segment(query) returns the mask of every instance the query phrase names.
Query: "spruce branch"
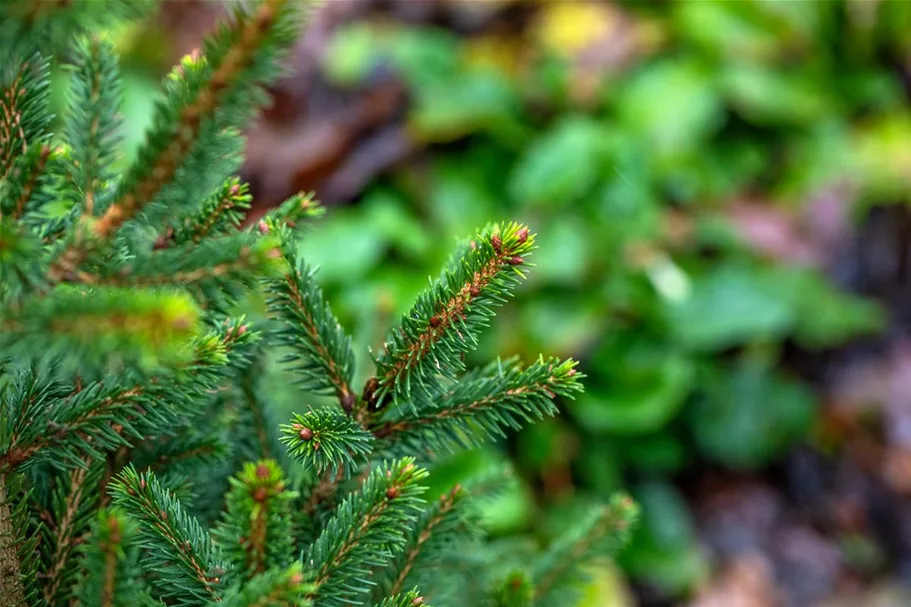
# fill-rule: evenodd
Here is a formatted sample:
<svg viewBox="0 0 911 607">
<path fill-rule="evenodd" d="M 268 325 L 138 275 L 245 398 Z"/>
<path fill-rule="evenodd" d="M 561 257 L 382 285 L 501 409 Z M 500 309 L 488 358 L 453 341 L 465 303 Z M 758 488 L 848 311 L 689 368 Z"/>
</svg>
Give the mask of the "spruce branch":
<svg viewBox="0 0 911 607">
<path fill-rule="evenodd" d="M 515 223 L 490 228 L 478 236 L 473 247 L 467 248 L 465 256 L 420 296 L 411 311 L 403 317 L 399 327 L 391 332 L 376 362 L 377 369 L 374 381 L 369 383 L 365 400 L 381 405 L 386 395 L 391 394 L 396 401 L 408 401 L 413 398 L 412 389 L 419 395 L 432 395 L 440 386 L 440 378 L 453 379 L 465 368 L 461 356 L 476 347 L 479 334 L 494 314 L 494 309 L 500 305 L 524 276 L 521 268 L 534 247 L 534 238 L 525 226 Z"/>
<path fill-rule="evenodd" d="M 57 358 L 65 362 L 92 365 L 103 361 L 117 363 L 108 354 L 115 352 L 131 357 L 147 368 L 179 362 L 186 356 L 186 345 L 200 330 L 200 312 L 197 305 L 188 295 L 174 291 L 150 289 L 142 290 L 104 286 L 92 288 L 77 288 L 64 285 L 46 294 L 37 294 L 6 308 L 0 322 L 0 330 L 6 337 L 8 354 L 12 356 L 33 357 L 38 354 L 45 359 Z"/>
<path fill-rule="evenodd" d="M 146 589 L 140 580 L 139 553 L 136 536 L 137 532 L 135 524 L 119 510 L 98 510 L 90 535 L 80 549 L 80 573 L 74 594 L 76 607 L 151 607 L 153 603 Z"/>
<path fill-rule="evenodd" d="M 219 190 L 208 198 L 197 212 L 184 218 L 176 229 L 170 229 L 159 237 L 154 246 L 158 249 L 190 243 L 199 243 L 211 235 L 225 235 L 238 228 L 242 221 L 244 212 L 250 208 L 252 197 L 249 193 L 249 186 L 235 177 L 224 182 Z"/>
<path fill-rule="evenodd" d="M 17 57 L 0 68 L 0 183 L 7 178 L 18 160 L 29 162 L 28 152 L 47 141 L 47 129 L 53 117 L 48 108 L 50 92 L 49 59 L 36 53 L 23 62 Z M 3 206 L 1 211 L 6 214 L 12 210 Z"/>
<path fill-rule="evenodd" d="M 534 599 L 534 587 L 527 575 L 521 571 L 515 571 L 507 575 L 504 580 L 495 587 L 491 599 L 492 607 L 531 607 L 535 604 Z"/>
<path fill-rule="evenodd" d="M 127 221 L 145 208 L 175 178 L 185 161 L 197 150 L 203 150 L 227 128 L 243 123 L 262 96 L 250 93 L 259 85 L 268 82 L 278 74 L 276 59 L 295 39 L 298 9 L 297 2 L 287 0 L 261 0 L 250 12 L 240 6 L 235 12 L 233 25 L 222 28 L 204 44 L 205 58 L 189 57 L 182 64 L 183 76 L 178 72 L 172 75 L 180 81 L 170 87 L 171 99 L 159 105 L 152 129 L 136 163 L 121 183 L 112 203 L 91 226 L 90 237 L 96 241 L 105 241 Z M 83 238 L 75 240 L 57 259 L 48 274 L 55 282 L 63 279 L 77 269 L 91 248 L 87 240 Z"/>
<path fill-rule="evenodd" d="M 139 473 L 129 465 L 113 481 L 110 488 L 114 504 L 124 509 L 138 524 L 138 541 L 147 554 L 142 564 L 145 569 L 160 575 L 158 589 L 163 599 L 174 599 L 176 605 L 185 606 L 205 605 L 212 600 L 218 600 L 217 588 L 220 581 L 215 572 L 224 568 L 216 561 L 214 547 L 210 538 L 195 519 L 188 515 L 171 493 L 161 486 L 152 472 Z"/>
<path fill-rule="evenodd" d="M 80 194 L 82 212 L 88 217 L 95 213 L 95 200 L 107 187 L 113 178 L 110 166 L 115 157 L 120 140 L 119 130 L 121 123 L 119 114 L 122 91 L 117 57 L 111 45 L 93 36 L 77 43 L 72 69 L 74 76 L 70 89 L 68 111 L 64 128 L 66 143 L 71 151 L 71 164 L 69 168 L 73 182 Z"/>
<path fill-rule="evenodd" d="M 102 468 L 98 465 L 89 467 L 87 461 L 84 467 L 75 468 L 59 476 L 55 489 L 53 513 L 53 525 L 49 530 L 48 536 L 43 543 L 50 552 L 47 564 L 43 569 L 46 579 L 43 586 L 43 598 L 48 605 L 54 605 L 66 601 L 71 593 L 77 571 L 73 552 L 77 545 L 77 538 L 86 531 L 92 518 L 94 503 L 97 497 L 95 492 L 101 477 Z"/>
<path fill-rule="evenodd" d="M 448 452 L 458 448 L 471 448 L 483 442 L 504 436 L 507 428 L 516 430 L 527 424 L 553 415 L 558 411 L 552 400 L 558 396 L 571 397 L 581 390 L 580 375 L 575 371 L 576 362 L 572 360 L 545 359 L 541 357 L 533 364 L 523 368 L 516 359 L 495 361 L 484 368 L 469 372 L 441 397 L 410 410 L 392 409 L 376 422 L 371 430 L 378 440 L 377 451 L 427 449 Z"/>
<path fill-rule="evenodd" d="M 346 475 L 353 474 L 371 450 L 373 437 L 355 421 L 340 411 L 327 408 L 310 410 L 304 414 L 294 414 L 292 423 L 281 426 L 282 435 L 281 442 L 286 445 L 291 456 L 318 475 L 326 475 L 333 477 L 340 473 Z"/>
<path fill-rule="evenodd" d="M 256 463 L 247 463 L 236 477 L 230 479 L 231 486 L 227 498 L 227 509 L 213 535 L 216 543 L 221 549 L 227 564 L 225 583 L 229 585 L 235 581 L 240 583 L 252 580 L 255 576 L 276 568 L 285 569 L 295 557 L 290 512 L 290 505 L 298 494 L 288 490 L 281 469 L 275 461 L 262 460 Z"/>
<path fill-rule="evenodd" d="M 421 569 L 432 575 L 445 549 L 451 547 L 455 537 L 466 532 L 465 521 L 460 505 L 465 501 L 467 494 L 461 486 L 457 485 L 449 492 L 444 494 L 423 511 L 416 524 L 410 528 L 401 559 L 392 561 L 389 573 L 394 573 L 389 593 L 393 595 L 401 593 L 407 581 L 414 578 L 415 569 Z M 423 587 L 419 582 L 416 586 Z"/>
<path fill-rule="evenodd" d="M 224 598 L 220 604 L 224 607 L 309 607 L 311 602 L 303 599 L 302 596 L 312 591 L 312 585 L 306 583 L 300 563 L 296 563 L 284 569 L 272 569 L 256 576 L 246 584 L 233 586 L 226 591 Z"/>
<path fill-rule="evenodd" d="M 83 457 L 101 458 L 103 453 L 129 445 L 129 440 L 155 434 L 181 420 L 186 414 L 199 408 L 199 398 L 228 372 L 231 359 L 242 356 L 242 348 L 251 338 L 244 325 L 235 323 L 225 328 L 223 332 L 215 331 L 197 340 L 192 361 L 169 374 L 141 383 L 109 386 L 102 382 L 93 382 L 78 390 L 68 391 L 46 378 L 39 378 L 28 372 L 22 374 L 21 389 L 4 395 L 3 410 L 11 412 L 0 438 L 0 471 L 45 461 L 57 466 L 84 465 Z"/>
<path fill-rule="evenodd" d="M 271 296 L 269 306 L 274 315 L 283 322 L 282 328 L 276 331 L 276 339 L 279 344 L 288 346 L 291 352 L 283 361 L 296 375 L 303 389 L 319 394 L 336 396 L 345 412 L 351 414 L 356 398 L 350 386 L 354 371 L 354 356 L 350 340 L 336 319 L 315 280 L 315 271 L 298 258 L 293 242 L 287 236 L 283 241 L 282 252 L 290 270 L 283 280 L 270 283 Z"/>
<path fill-rule="evenodd" d="M 288 198 L 276 207 L 269 210 L 258 225 L 258 229 L 265 231 L 278 228 L 293 229 L 300 227 L 303 222 L 320 217 L 324 214 L 325 210 L 314 198 L 314 194 L 301 192 Z"/>
<path fill-rule="evenodd" d="M 432 607 L 424 601 L 424 600 L 417 589 L 413 589 L 403 593 L 393 595 L 384 599 L 377 607 Z"/>
<path fill-rule="evenodd" d="M 43 144 L 34 152 L 30 151 L 18 162 L 13 170 L 13 174 L 4 185 L 3 199 L 11 201 L 15 200 L 10 213 L 13 219 L 18 220 L 22 218 L 40 183 L 45 176 L 44 172 L 51 153 L 51 148 Z"/>
<path fill-rule="evenodd" d="M 612 498 L 609 504 L 592 512 L 583 520 L 558 539 L 534 565 L 532 575 L 534 587 L 534 605 L 544 607 L 559 607 L 571 602 L 578 593 L 579 587 L 587 578 L 583 567 L 598 557 L 611 555 L 625 544 L 632 527 L 638 520 L 638 506 L 626 495 L 617 495 Z"/>
<path fill-rule="evenodd" d="M 280 254 L 277 239 L 256 234 L 239 233 L 208 239 L 199 244 L 156 251 L 149 251 L 138 254 L 124 264 L 114 266 L 97 275 L 81 274 L 84 283 L 140 287 L 172 285 L 188 286 L 197 283 L 216 289 L 238 291 L 241 287 L 250 288 L 263 278 L 279 276 L 284 269 L 278 260 Z"/>
<path fill-rule="evenodd" d="M 400 550 L 404 542 L 400 529 L 413 521 L 420 504 L 419 496 L 424 488 L 416 484 L 426 476 L 426 472 L 416 467 L 409 457 L 395 462 L 383 464 L 372 471 L 359 490 L 345 498 L 305 556 L 304 563 L 314 574 L 315 591 L 308 596 L 323 607 L 343 607 L 368 588 L 370 568 L 384 566 L 391 550 Z"/>
</svg>

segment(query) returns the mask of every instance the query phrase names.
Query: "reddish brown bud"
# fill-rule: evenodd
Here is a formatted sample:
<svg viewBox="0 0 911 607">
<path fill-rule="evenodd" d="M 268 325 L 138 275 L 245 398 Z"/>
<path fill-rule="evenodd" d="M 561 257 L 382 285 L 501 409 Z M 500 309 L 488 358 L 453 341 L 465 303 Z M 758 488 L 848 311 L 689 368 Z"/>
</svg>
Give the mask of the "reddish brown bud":
<svg viewBox="0 0 911 607">
<path fill-rule="evenodd" d="M 264 502 L 267 497 L 267 489 L 261 486 L 256 488 L 253 494 L 253 499 L 258 502 Z"/>
<path fill-rule="evenodd" d="M 243 335 L 247 332 L 247 328 L 248 329 L 246 325 L 242 325 L 238 327 L 238 337 Z"/>
<path fill-rule="evenodd" d="M 567 372 L 567 376 L 570 377 L 575 376 L 577 373 L 577 371 L 574 367 Z"/>
<path fill-rule="evenodd" d="M 524 263 L 524 258 L 521 256 L 514 256 L 507 259 L 507 263 L 511 265 L 520 265 Z"/>
<path fill-rule="evenodd" d="M 355 396 L 351 392 L 345 391 L 340 398 L 340 402 L 342 407 L 345 412 L 349 413 L 353 410 L 355 402 Z"/>
<path fill-rule="evenodd" d="M 414 607 L 421 607 L 425 605 L 425 603 L 423 597 L 419 596 L 418 596 L 411 602 L 411 606 Z"/>
<path fill-rule="evenodd" d="M 442 320 L 440 316 L 439 315 L 435 315 L 431 317 L 429 322 L 432 327 L 437 327 L 441 324 Z"/>
<path fill-rule="evenodd" d="M 310 441 L 313 437 L 313 433 L 310 428 L 302 427 L 299 432 L 299 436 L 302 440 L 306 441 Z"/>
<path fill-rule="evenodd" d="M 525 243 L 527 241 L 529 234 L 529 230 L 527 227 L 523 227 L 516 234 L 518 242 L 521 244 Z"/>
<path fill-rule="evenodd" d="M 386 493 L 386 497 L 391 500 L 396 498 L 398 494 L 398 489 L 395 487 L 391 487 L 387 489 Z"/>
<path fill-rule="evenodd" d="M 269 475 L 270 471 L 268 466 L 262 463 L 257 465 L 255 473 L 257 478 L 262 479 L 266 479 Z"/>
<path fill-rule="evenodd" d="M 315 450 L 319 450 L 320 448 L 320 443 L 318 442 L 314 442 L 313 445 L 313 449 Z"/>
<path fill-rule="evenodd" d="M 472 297 L 476 297 L 480 294 L 480 290 L 477 286 L 473 285 L 469 287 L 469 292 Z"/>
<path fill-rule="evenodd" d="M 491 239 L 491 243 L 494 248 L 497 252 L 501 252 L 502 242 L 501 238 L 498 234 L 494 234 Z"/>
<path fill-rule="evenodd" d="M 240 185 L 235 183 L 229 189 L 229 193 L 231 196 L 235 196 L 239 195 L 241 190 Z"/>
<path fill-rule="evenodd" d="M 268 234 L 270 230 L 268 225 L 265 221 L 261 220 L 260 220 L 258 224 L 258 229 L 261 234 Z"/>
<path fill-rule="evenodd" d="M 140 478 L 140 480 L 139 484 L 141 489 L 146 489 L 147 484 L 145 479 L 144 478 Z"/>
</svg>

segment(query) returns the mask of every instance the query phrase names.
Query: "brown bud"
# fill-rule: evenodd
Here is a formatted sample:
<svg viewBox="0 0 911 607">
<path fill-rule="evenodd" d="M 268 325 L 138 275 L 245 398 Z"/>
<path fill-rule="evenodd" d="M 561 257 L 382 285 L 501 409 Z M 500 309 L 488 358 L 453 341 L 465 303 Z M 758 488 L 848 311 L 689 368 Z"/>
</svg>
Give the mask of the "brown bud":
<svg viewBox="0 0 911 607">
<path fill-rule="evenodd" d="M 145 479 L 143 478 L 141 478 L 139 484 L 141 489 L 146 489 L 147 484 Z"/>
<path fill-rule="evenodd" d="M 159 513 L 160 517 L 165 520 L 169 519 L 168 518 L 167 514 L 164 510 L 160 510 Z"/>
<path fill-rule="evenodd" d="M 355 402 L 355 397 L 350 391 L 345 391 L 340 398 L 340 402 L 342 407 L 345 412 L 349 413 L 353 410 Z"/>
<path fill-rule="evenodd" d="M 520 256 L 514 256 L 507 259 L 507 263 L 511 265 L 520 265 L 524 263 L 524 258 Z"/>
<path fill-rule="evenodd" d="M 253 494 L 253 499 L 258 502 L 264 502 L 267 497 L 267 489 L 261 486 L 256 488 Z"/>
<path fill-rule="evenodd" d="M 238 327 L 238 336 L 242 336 L 243 335 L 247 332 L 248 328 L 246 325 L 242 325 Z"/>
<path fill-rule="evenodd" d="M 423 597 L 419 596 L 418 596 L 411 602 L 411 606 L 414 607 L 421 607 L 425 605 L 425 603 Z"/>
<path fill-rule="evenodd" d="M 429 322 L 432 327 L 437 327 L 441 324 L 442 320 L 440 316 L 439 315 L 435 315 L 431 317 Z"/>
<path fill-rule="evenodd" d="M 516 234 L 518 242 L 521 244 L 526 242 L 528 238 L 529 234 L 529 230 L 527 227 L 523 227 Z"/>
<path fill-rule="evenodd" d="M 567 372 L 567 376 L 570 377 L 575 376 L 577 373 L 577 371 L 574 367 Z"/>
<path fill-rule="evenodd" d="M 268 477 L 270 471 L 268 466 L 262 463 L 257 465 L 255 473 L 257 478 L 264 479 Z"/>
<path fill-rule="evenodd" d="M 320 448 L 320 443 L 318 442 L 314 442 L 313 445 L 313 449 L 315 450 L 319 450 Z"/>
<path fill-rule="evenodd" d="M 472 297 L 476 297 L 480 294 L 480 290 L 477 286 L 473 285 L 469 287 L 469 292 Z"/>
<path fill-rule="evenodd" d="M 261 234 L 268 234 L 270 230 L 268 225 L 265 221 L 261 220 L 260 220 L 258 224 L 258 229 Z"/>
<path fill-rule="evenodd" d="M 302 440 L 306 441 L 310 441 L 313 437 L 313 433 L 310 428 L 302 427 L 299 432 L 299 436 Z"/>
<path fill-rule="evenodd" d="M 494 248 L 497 252 L 501 252 L 502 242 L 501 238 L 498 234 L 494 234 L 491 239 L 491 243 Z"/>
<path fill-rule="evenodd" d="M 391 487 L 387 489 L 386 493 L 386 497 L 391 500 L 396 498 L 398 494 L 398 489 L 395 487 Z"/>
</svg>

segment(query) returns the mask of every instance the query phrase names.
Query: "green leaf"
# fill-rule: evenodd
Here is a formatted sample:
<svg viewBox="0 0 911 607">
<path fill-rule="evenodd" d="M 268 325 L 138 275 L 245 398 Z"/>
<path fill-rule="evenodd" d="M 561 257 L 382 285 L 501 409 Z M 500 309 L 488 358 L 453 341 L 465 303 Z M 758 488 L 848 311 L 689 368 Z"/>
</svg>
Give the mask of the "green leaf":
<svg viewBox="0 0 911 607">
<path fill-rule="evenodd" d="M 592 189 L 600 175 L 606 153 L 603 146 L 604 128 L 602 124 L 587 117 L 571 116 L 564 118 L 531 145 L 518 161 L 510 178 L 509 189 L 513 197 L 521 203 L 552 207 L 565 207 L 578 201 Z"/>
<path fill-rule="evenodd" d="M 743 361 L 732 367 L 720 366 L 707 372 L 700 382 L 702 393 L 687 418 L 700 450 L 707 456 L 725 465 L 737 468 L 753 468 L 765 465 L 807 432 L 813 420 L 816 398 L 807 386 L 750 361 Z"/>
<path fill-rule="evenodd" d="M 787 297 L 776 275 L 748 265 L 725 263 L 694 278 L 690 296 L 682 301 L 667 303 L 665 313 L 672 335 L 685 348 L 700 351 L 714 351 L 749 341 L 781 338 L 794 326 L 797 311 Z"/>
</svg>

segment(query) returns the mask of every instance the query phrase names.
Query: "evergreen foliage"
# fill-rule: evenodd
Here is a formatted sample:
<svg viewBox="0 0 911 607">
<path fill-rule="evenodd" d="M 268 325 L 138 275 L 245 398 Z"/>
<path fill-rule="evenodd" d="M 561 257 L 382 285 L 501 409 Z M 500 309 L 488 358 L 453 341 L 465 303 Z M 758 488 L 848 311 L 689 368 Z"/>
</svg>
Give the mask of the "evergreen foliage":
<svg viewBox="0 0 911 607">
<path fill-rule="evenodd" d="M 351 341 L 330 310 L 311 269 L 297 252 L 298 228 L 320 211 L 309 195 L 294 196 L 249 229 L 239 227 L 250 202 L 248 188 L 235 177 L 242 141 L 239 132 L 258 106 L 306 12 L 295 0 L 264 0 L 236 7 L 233 17 L 167 77 L 153 125 L 134 165 L 118 169 L 119 81 L 116 52 L 100 37 L 80 37 L 67 56 L 74 83 L 60 133 L 52 133 L 47 99 L 57 31 L 81 31 L 92 15 L 91 3 L 78 3 L 77 15 L 42 6 L 40 20 L 12 2 L 0 8 L 16 50 L 0 81 L 0 329 L 0 604 L 7 606 L 287 606 L 513 604 L 569 605 L 586 561 L 617 550 L 637 512 L 624 498 L 607 505 L 529 562 L 523 553 L 505 564 L 494 540 L 484 540 L 476 498 L 503 482 L 502 478 L 423 499 L 423 483 L 439 454 L 468 448 L 557 412 L 554 399 L 581 391 L 574 361 L 541 358 L 529 366 L 502 360 L 466 373 L 462 358 L 523 275 L 535 242 L 527 227 L 514 223 L 489 226 L 470 241 L 391 332 L 362 391 L 354 389 L 355 359 Z M 271 351 L 281 352 L 306 404 L 328 397 L 326 404 L 305 405 L 281 428 L 259 373 Z M 246 297 L 268 292 L 269 318 L 254 323 L 237 314 Z M 99 21 L 129 14 L 128 3 L 97 4 Z"/>
</svg>

